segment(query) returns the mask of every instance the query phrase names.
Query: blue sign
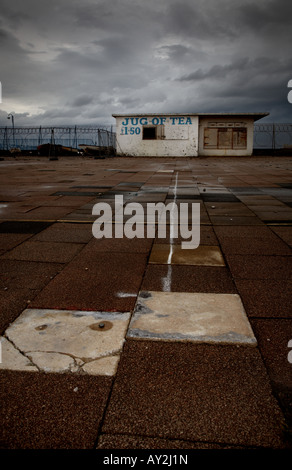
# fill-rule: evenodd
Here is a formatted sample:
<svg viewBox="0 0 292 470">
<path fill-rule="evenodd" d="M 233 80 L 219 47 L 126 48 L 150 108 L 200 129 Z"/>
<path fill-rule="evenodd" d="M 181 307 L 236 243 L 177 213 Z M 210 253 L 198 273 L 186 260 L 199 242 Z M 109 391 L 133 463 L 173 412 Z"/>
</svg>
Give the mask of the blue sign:
<svg viewBox="0 0 292 470">
<path fill-rule="evenodd" d="M 192 121 L 190 117 L 176 116 L 172 116 L 168 118 L 163 117 L 155 117 L 151 118 L 145 117 L 125 117 L 122 122 L 122 126 L 120 135 L 139 135 L 141 132 L 141 126 L 148 125 L 156 126 L 160 125 L 164 125 L 169 118 L 171 125 L 192 125 Z"/>
</svg>

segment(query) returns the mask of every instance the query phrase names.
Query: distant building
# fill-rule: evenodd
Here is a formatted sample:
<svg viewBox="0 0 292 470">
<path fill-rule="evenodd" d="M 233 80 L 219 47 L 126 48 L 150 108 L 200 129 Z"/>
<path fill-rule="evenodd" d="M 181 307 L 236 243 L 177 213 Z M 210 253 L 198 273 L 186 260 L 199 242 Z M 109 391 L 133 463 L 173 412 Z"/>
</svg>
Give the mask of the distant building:
<svg viewBox="0 0 292 470">
<path fill-rule="evenodd" d="M 123 156 L 178 157 L 219 156 L 250 156 L 253 152 L 253 140 L 254 122 L 269 115 L 269 113 L 187 113 L 183 114 L 112 114 L 116 121 L 116 145 L 117 155 Z"/>
</svg>

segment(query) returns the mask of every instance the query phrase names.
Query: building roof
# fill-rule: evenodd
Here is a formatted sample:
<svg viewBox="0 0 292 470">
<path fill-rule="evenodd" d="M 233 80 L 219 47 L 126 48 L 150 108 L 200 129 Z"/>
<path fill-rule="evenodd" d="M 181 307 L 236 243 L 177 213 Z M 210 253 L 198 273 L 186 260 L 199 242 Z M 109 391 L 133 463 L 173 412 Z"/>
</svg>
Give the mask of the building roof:
<svg viewBox="0 0 292 470">
<path fill-rule="evenodd" d="M 261 119 L 269 115 L 269 112 L 257 112 L 253 113 L 245 112 L 238 112 L 236 113 L 130 113 L 112 114 L 113 118 L 122 117 L 129 117 L 160 116 L 188 116 L 211 117 L 222 117 L 226 116 L 231 117 L 244 117 L 248 118 L 249 117 L 254 119 L 254 121 Z"/>
</svg>

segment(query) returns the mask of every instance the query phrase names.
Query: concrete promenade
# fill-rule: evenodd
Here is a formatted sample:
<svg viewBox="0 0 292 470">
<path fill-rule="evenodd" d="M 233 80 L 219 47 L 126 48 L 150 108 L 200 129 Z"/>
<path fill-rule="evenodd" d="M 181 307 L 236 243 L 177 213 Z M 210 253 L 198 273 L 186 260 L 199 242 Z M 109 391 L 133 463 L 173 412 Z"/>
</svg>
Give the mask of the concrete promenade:
<svg viewBox="0 0 292 470">
<path fill-rule="evenodd" d="M 0 374 L 1 392 L 1 449 L 291 449 L 292 417 L 292 352 L 292 318 L 291 297 L 292 275 L 292 157 L 193 158 L 108 158 L 104 159 L 61 157 L 54 161 L 44 157 L 6 157 L 0 164 L 0 320 L 1 354 Z M 124 205 L 139 202 L 146 211 L 149 203 L 200 203 L 200 246 L 196 249 L 181 249 L 182 235 L 173 239 L 167 226 L 166 238 L 105 238 L 98 240 L 92 236 L 92 225 L 98 216 L 91 211 L 97 202 L 109 203 L 116 221 L 120 214 L 114 212 L 115 195 L 123 195 Z"/>
</svg>

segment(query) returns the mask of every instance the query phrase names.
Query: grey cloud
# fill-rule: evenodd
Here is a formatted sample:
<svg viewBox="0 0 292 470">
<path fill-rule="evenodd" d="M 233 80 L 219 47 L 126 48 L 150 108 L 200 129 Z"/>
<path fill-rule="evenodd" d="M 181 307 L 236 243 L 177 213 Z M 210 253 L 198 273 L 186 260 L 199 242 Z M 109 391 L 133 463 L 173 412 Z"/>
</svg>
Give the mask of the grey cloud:
<svg viewBox="0 0 292 470">
<path fill-rule="evenodd" d="M 85 28 L 94 33 L 100 40 L 100 34 L 103 38 L 120 37 L 120 41 L 132 41 L 137 44 L 146 39 L 151 41 L 155 38 L 163 36 L 163 29 L 164 17 L 162 13 L 165 9 L 164 2 L 153 0 L 147 0 L 147 2 L 135 2 L 134 5 L 132 0 L 111 0 L 110 2 L 106 0 L 101 0 L 93 4 L 91 2 L 83 3 L 77 3 L 71 10 L 74 17 L 74 22 L 78 28 Z"/>
<path fill-rule="evenodd" d="M 157 51 L 158 57 L 167 59 L 168 60 L 176 62 L 180 62 L 186 59 L 186 61 L 191 54 L 192 56 L 192 52 L 191 48 L 181 44 L 173 44 L 169 45 L 164 45 L 157 48 Z"/>
<path fill-rule="evenodd" d="M 93 4 L 87 2 L 86 5 L 78 3 L 73 8 L 74 21 L 77 27 L 81 27 L 97 29 L 100 28 L 106 30 L 109 23 L 113 22 L 114 16 L 115 2 L 110 3 L 105 1 L 100 1 Z"/>
<path fill-rule="evenodd" d="M 97 69 L 102 63 L 98 54 L 90 53 L 81 53 L 81 52 L 63 48 L 59 48 L 59 52 L 56 58 L 51 61 L 54 63 L 58 63 L 61 68 L 76 68 L 80 68 L 80 72 L 83 68 L 86 69 Z"/>
<path fill-rule="evenodd" d="M 244 0 L 237 2 L 230 0 L 151 0 L 135 2 L 131 0 L 69 0 L 37 0 L 2 0 L 0 15 L 1 75 L 4 97 L 1 109 L 8 111 L 5 99 L 9 99 L 18 114 L 25 110 L 31 111 L 22 123 L 86 123 L 101 119 L 110 120 L 113 112 L 180 112 L 236 110 L 240 107 L 274 112 L 277 118 L 283 108 L 283 121 L 292 110 L 286 99 L 288 79 L 292 78 L 291 54 L 292 30 L 289 26 L 292 14 L 292 3 L 285 0 Z"/>
<path fill-rule="evenodd" d="M 20 41 L 14 34 L 9 31 L 3 29 L 0 30 L 1 50 L 1 79 L 3 90 L 3 98 L 13 94 L 15 96 L 19 95 L 20 96 L 25 93 L 26 87 L 30 85 L 29 80 L 34 77 L 37 81 L 38 74 L 26 50 L 21 45 Z M 34 68 L 35 73 L 32 72 Z"/>
<path fill-rule="evenodd" d="M 125 106 L 136 106 L 141 104 L 141 100 L 139 98 L 135 97 L 126 97 L 121 99 L 120 98 L 120 103 Z"/>
<path fill-rule="evenodd" d="M 265 57 L 261 57 L 251 60 L 247 57 L 243 57 L 243 58 L 236 60 L 232 63 L 223 65 L 217 64 L 206 70 L 199 69 L 195 71 L 180 77 L 176 80 L 183 81 L 200 81 L 208 79 L 216 80 L 228 77 L 232 74 L 236 74 L 240 77 L 246 79 L 248 77 L 252 77 L 261 75 L 265 75 L 268 81 L 270 76 L 276 74 L 279 76 L 280 74 L 290 72 L 292 64 L 292 61 L 281 61 Z"/>
<path fill-rule="evenodd" d="M 11 3 L 4 0 L 1 3 L 0 18 L 0 22 L 4 25 L 6 25 L 12 28 L 14 28 L 18 27 L 27 20 L 29 16 L 24 12 L 22 12 L 17 9 L 16 11 Z"/>
<path fill-rule="evenodd" d="M 91 103 L 92 103 L 94 98 L 91 96 L 85 95 L 83 95 L 78 97 L 72 102 L 71 106 L 74 107 L 79 107 L 87 105 Z"/>
<path fill-rule="evenodd" d="M 76 113 L 76 109 L 72 108 L 65 108 L 61 107 L 57 108 L 53 107 L 44 112 L 37 115 L 33 116 L 34 122 L 35 120 L 35 125 L 47 125 L 51 126 L 62 125 L 74 125 L 80 123 L 80 116 L 82 116 L 82 113 L 78 114 Z M 81 122 L 85 123 L 89 123 L 90 119 L 88 119 L 88 112 L 86 114 Z M 96 111 L 95 114 L 96 117 Z"/>
<path fill-rule="evenodd" d="M 131 62 L 134 55 L 134 59 L 137 53 L 137 49 L 130 39 L 131 38 L 125 38 L 122 40 L 118 35 L 114 35 L 109 38 L 104 38 L 97 40 L 95 40 L 91 43 L 94 45 L 100 50 L 100 54 L 103 58 L 106 63 L 112 62 L 112 65 L 119 64 L 126 59 Z"/>
<path fill-rule="evenodd" d="M 218 80 L 218 78 L 224 78 L 231 73 L 240 71 L 247 66 L 248 62 L 248 58 L 244 58 L 230 64 L 224 65 L 220 65 L 216 64 L 209 69 L 205 71 L 199 69 L 189 74 L 181 76 L 178 80 L 183 81 L 199 81 L 204 80 L 208 78 Z"/>
<path fill-rule="evenodd" d="M 183 2 L 175 1 L 170 4 L 167 13 L 167 19 L 169 23 L 169 28 L 175 33 L 184 37 L 197 38 L 201 40 L 205 40 L 233 38 L 237 36 L 237 33 L 231 20 L 230 22 L 230 17 L 232 17 L 232 8 L 230 9 L 230 2 L 222 1 L 220 7 L 217 2 L 205 2 L 200 0 L 196 2 L 189 1 Z"/>
<path fill-rule="evenodd" d="M 240 20 L 241 24 L 246 25 L 251 29 L 253 29 L 257 31 L 265 29 L 270 29 L 271 25 L 274 29 L 276 27 L 283 28 L 287 25 L 291 30 L 292 3 L 286 0 L 272 0 L 268 1 L 255 3 L 249 2 L 240 6 L 239 10 L 240 14 Z"/>
</svg>

